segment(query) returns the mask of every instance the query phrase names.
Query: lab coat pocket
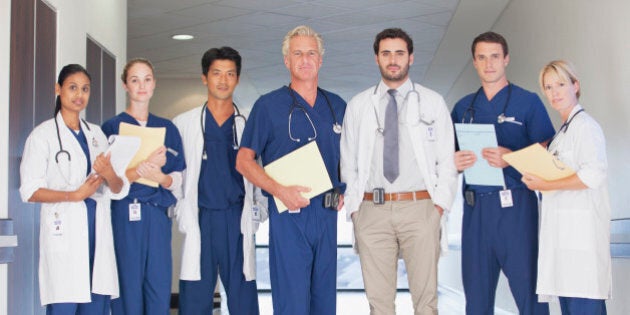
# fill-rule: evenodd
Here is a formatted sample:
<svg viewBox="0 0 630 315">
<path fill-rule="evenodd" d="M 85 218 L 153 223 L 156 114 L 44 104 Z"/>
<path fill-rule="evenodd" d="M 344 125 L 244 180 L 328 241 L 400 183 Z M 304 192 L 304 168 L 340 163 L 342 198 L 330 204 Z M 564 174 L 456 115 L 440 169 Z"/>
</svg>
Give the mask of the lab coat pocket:
<svg viewBox="0 0 630 315">
<path fill-rule="evenodd" d="M 589 250 L 593 248 L 594 244 L 594 231 L 593 222 L 595 222 L 592 212 L 587 209 L 559 209 L 558 212 L 559 213 L 557 225 L 557 236 L 559 249 L 570 250 Z"/>
<path fill-rule="evenodd" d="M 64 252 L 68 250 L 69 244 L 67 226 L 69 223 L 65 211 L 61 209 L 56 208 L 54 209 L 47 209 L 41 212 L 45 215 L 43 215 L 40 236 L 40 242 L 43 250 L 49 252 Z"/>
</svg>

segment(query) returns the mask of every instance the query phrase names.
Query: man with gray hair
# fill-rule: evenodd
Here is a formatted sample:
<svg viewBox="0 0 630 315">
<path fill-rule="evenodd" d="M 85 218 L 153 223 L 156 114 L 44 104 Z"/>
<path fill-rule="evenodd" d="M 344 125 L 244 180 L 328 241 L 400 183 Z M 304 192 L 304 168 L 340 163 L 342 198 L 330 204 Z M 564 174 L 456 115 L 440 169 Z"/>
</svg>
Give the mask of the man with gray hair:
<svg viewBox="0 0 630 315">
<path fill-rule="evenodd" d="M 307 315 L 336 314 L 336 263 L 337 213 L 344 202 L 324 204 L 325 200 L 335 199 L 346 188 L 339 178 L 340 132 L 346 104 L 339 96 L 318 87 L 318 75 L 324 51 L 321 36 L 308 26 L 298 26 L 285 36 L 282 48 L 285 64 L 291 75 L 290 84 L 262 96 L 254 104 L 244 131 L 236 162 L 237 170 L 248 180 L 262 189 L 267 196 L 274 196 L 290 209 L 280 213 L 276 203 L 269 199 L 270 240 L 269 257 L 274 314 Z M 301 193 L 310 191 L 310 187 L 282 185 L 267 175 L 262 167 L 255 162 L 259 155 L 264 166 L 289 153 L 313 141 L 317 143 L 334 190 L 307 200 Z"/>
</svg>

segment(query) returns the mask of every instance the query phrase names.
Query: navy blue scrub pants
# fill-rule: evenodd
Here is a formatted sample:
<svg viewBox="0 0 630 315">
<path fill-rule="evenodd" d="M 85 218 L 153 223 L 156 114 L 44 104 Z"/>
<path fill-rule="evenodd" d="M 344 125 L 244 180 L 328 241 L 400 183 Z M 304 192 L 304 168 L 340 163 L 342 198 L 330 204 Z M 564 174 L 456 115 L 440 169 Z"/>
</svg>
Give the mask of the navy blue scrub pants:
<svg viewBox="0 0 630 315">
<path fill-rule="evenodd" d="M 167 214 L 167 209 L 146 203 L 141 203 L 141 221 L 129 221 L 129 207 L 127 202 L 112 202 L 112 224 L 119 279 L 120 297 L 112 301 L 112 315 L 168 315 L 170 310 L 171 281 L 172 273 L 171 240 L 171 221 Z"/>
<path fill-rule="evenodd" d="M 110 307 L 110 296 L 91 293 L 91 302 L 87 303 L 57 303 L 46 305 L 46 315 L 109 315 Z M 95 247 L 95 238 L 96 228 L 95 224 L 96 202 L 92 199 L 85 200 L 87 211 L 87 217 L 89 244 L 89 248 L 90 284 L 93 271 Z"/>
<path fill-rule="evenodd" d="M 241 233 L 240 224 L 243 204 L 238 204 L 228 209 L 199 209 L 199 221 L 201 237 L 201 281 L 190 281 L 180 280 L 180 286 L 179 315 L 211 315 L 213 308 L 213 296 L 217 280 L 217 273 L 219 273 L 227 295 L 228 307 L 230 315 L 259 315 L 256 281 L 245 281 L 243 270 L 243 238 Z"/>
<path fill-rule="evenodd" d="M 604 300 L 570 297 L 559 297 L 560 306 L 563 315 L 606 315 L 607 313 L 605 302 Z"/>
<path fill-rule="evenodd" d="M 494 314 L 495 294 L 500 271 L 503 271 L 508 280 L 510 289 L 521 315 L 549 314 L 548 304 L 538 302 L 535 292 L 537 269 L 538 245 L 538 207 L 535 193 L 526 189 L 512 189 L 513 207 L 501 208 L 499 191 L 484 193 L 476 193 L 474 208 L 464 203 L 464 211 L 462 227 L 462 273 L 466 304 L 466 315 L 483 315 Z"/>
<path fill-rule="evenodd" d="M 311 199 L 310 206 L 302 208 L 300 213 L 279 212 L 274 208 L 270 210 L 270 275 L 274 315 L 332 315 L 336 313 L 337 223 L 337 211 L 322 208 L 322 196 Z"/>
</svg>

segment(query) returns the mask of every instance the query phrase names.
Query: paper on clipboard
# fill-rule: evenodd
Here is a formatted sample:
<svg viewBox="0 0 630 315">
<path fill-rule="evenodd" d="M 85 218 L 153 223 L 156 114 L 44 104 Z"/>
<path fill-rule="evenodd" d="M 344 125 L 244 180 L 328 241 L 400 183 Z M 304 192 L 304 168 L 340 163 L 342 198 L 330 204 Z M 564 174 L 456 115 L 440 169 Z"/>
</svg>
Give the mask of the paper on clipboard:
<svg viewBox="0 0 630 315">
<path fill-rule="evenodd" d="M 575 171 L 562 162 L 542 147 L 538 142 L 523 149 L 506 154 L 503 155 L 503 159 L 521 173 L 527 173 L 532 174 L 546 180 L 555 180 L 567 177 L 573 175 Z"/>
<path fill-rule="evenodd" d="M 123 171 L 127 169 L 129 164 L 141 145 L 141 141 L 139 137 L 134 136 L 112 135 L 109 139 L 109 146 L 105 153 L 110 155 L 110 162 L 113 169 L 117 172 Z"/>
<path fill-rule="evenodd" d="M 119 134 L 127 136 L 135 136 L 141 139 L 141 145 L 129 164 L 128 168 L 136 167 L 139 163 L 143 161 L 152 153 L 157 149 L 164 144 L 166 128 L 162 127 L 154 128 L 156 127 L 143 127 L 127 123 L 121 122 L 119 128 Z M 136 182 L 153 187 L 157 187 L 160 185 L 156 182 L 141 178 L 140 177 Z"/>
<path fill-rule="evenodd" d="M 472 185 L 499 186 L 505 186 L 505 182 L 502 169 L 490 166 L 486 160 L 482 158 L 482 152 L 483 148 L 494 147 L 498 146 L 495 129 L 493 124 L 471 124 L 455 123 L 456 136 L 460 150 L 468 150 L 473 152 L 477 157 L 476 163 L 468 169 L 464 170 L 465 179 L 467 184 Z"/>
<path fill-rule="evenodd" d="M 283 185 L 298 185 L 311 188 L 311 191 L 301 194 L 306 198 L 310 199 L 322 193 L 332 189 L 332 183 L 330 179 L 319 149 L 315 141 L 313 141 L 308 144 L 276 160 L 264 167 L 267 174 L 276 181 Z M 282 213 L 288 209 L 279 199 L 273 196 L 279 213 Z"/>
</svg>

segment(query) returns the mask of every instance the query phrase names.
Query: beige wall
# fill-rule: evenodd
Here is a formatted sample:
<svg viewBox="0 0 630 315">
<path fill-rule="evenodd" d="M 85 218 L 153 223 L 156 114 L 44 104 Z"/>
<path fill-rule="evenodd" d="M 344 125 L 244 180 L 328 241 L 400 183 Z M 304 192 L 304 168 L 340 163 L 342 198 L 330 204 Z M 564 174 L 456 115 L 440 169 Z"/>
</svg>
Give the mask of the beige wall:
<svg viewBox="0 0 630 315">
<path fill-rule="evenodd" d="M 185 111 L 195 107 L 201 106 L 207 99 L 205 86 L 200 79 L 166 79 L 160 78 L 158 72 L 157 77 L 156 88 L 150 104 L 150 110 L 153 114 L 170 119 Z"/>
</svg>

